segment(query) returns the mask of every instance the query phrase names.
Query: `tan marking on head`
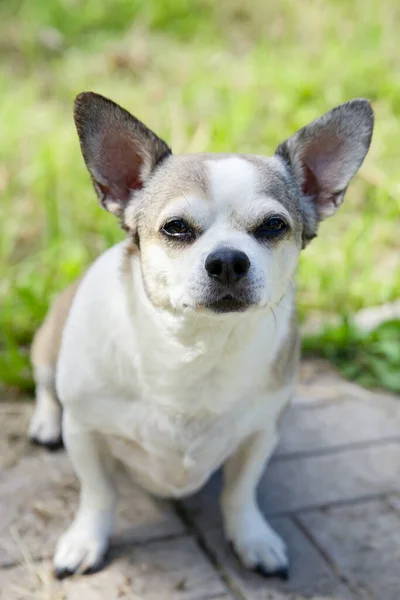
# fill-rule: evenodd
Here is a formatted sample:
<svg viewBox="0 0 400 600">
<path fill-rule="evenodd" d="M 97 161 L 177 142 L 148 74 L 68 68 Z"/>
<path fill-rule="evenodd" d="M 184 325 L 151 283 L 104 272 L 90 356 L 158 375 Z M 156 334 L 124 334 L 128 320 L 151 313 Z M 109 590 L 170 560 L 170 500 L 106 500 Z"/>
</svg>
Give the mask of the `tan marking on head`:
<svg viewBox="0 0 400 600">
<path fill-rule="evenodd" d="M 171 156 L 157 169 L 141 193 L 140 198 L 131 202 L 125 211 L 124 220 L 124 225 L 131 231 L 138 229 L 139 236 L 147 239 L 155 236 L 154 224 L 163 209 L 171 202 L 179 198 L 183 198 L 187 195 L 198 194 L 207 199 L 209 195 L 207 176 L 202 155 L 189 155 L 187 156 Z"/>
</svg>

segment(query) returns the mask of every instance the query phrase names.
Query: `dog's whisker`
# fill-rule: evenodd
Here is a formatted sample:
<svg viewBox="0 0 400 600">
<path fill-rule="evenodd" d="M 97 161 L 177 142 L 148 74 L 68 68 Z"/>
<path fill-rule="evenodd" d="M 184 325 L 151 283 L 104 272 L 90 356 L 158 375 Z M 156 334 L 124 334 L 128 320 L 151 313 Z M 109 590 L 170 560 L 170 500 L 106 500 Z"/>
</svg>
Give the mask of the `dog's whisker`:
<svg viewBox="0 0 400 600">
<path fill-rule="evenodd" d="M 190 205 L 190 203 L 188 199 L 185 194 L 181 191 L 180 192 L 186 201 L 188 205 L 189 207 Z"/>
</svg>

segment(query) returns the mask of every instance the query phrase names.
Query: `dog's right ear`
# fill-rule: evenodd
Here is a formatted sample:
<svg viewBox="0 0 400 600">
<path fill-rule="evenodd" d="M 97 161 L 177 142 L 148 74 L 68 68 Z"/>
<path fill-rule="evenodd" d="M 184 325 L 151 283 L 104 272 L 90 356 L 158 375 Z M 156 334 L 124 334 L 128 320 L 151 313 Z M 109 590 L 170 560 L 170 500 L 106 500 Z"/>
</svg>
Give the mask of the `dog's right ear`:
<svg viewBox="0 0 400 600">
<path fill-rule="evenodd" d="M 360 167 L 369 149 L 374 125 L 374 116 L 370 103 L 364 99 L 354 99 L 335 108 L 301 129 L 278 147 L 275 154 L 284 162 L 296 181 L 300 194 L 304 220 L 303 241 L 304 245 L 315 236 L 318 222 L 334 214 L 342 202 L 349 183 Z"/>
<path fill-rule="evenodd" d="M 120 218 L 134 191 L 141 189 L 144 183 L 155 167 L 172 153 L 170 148 L 141 122 L 115 103 L 100 95 L 90 92 L 85 92 L 78 95 L 74 104 L 74 117 L 83 156 L 102 206 Z"/>
</svg>

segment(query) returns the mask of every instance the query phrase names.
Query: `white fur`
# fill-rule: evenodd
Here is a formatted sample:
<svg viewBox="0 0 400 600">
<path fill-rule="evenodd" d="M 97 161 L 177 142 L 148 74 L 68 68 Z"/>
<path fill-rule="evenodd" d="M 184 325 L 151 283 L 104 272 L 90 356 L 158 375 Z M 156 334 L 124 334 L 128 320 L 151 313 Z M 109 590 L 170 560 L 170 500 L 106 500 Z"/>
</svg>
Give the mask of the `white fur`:
<svg viewBox="0 0 400 600">
<path fill-rule="evenodd" d="M 273 307 L 278 304 L 292 279 L 297 265 L 299 250 L 293 239 L 281 241 L 272 251 L 258 242 L 248 231 L 263 217 L 278 213 L 292 225 L 292 216 L 283 205 L 260 189 L 259 174 L 253 164 L 241 158 L 233 157 L 214 161 L 206 161 L 211 196 L 206 198 L 199 192 L 182 196 L 177 189 L 177 198 L 167 204 L 156 222 L 156 230 L 168 219 L 180 215 L 197 224 L 204 232 L 195 245 L 186 249 L 174 261 L 170 260 L 168 250 L 156 241 L 145 246 L 141 252 L 146 272 L 151 272 L 151 278 L 146 280 L 147 287 L 161 305 L 171 305 L 177 310 L 197 308 L 209 291 L 210 280 L 204 268 L 205 260 L 208 254 L 222 245 L 232 247 L 246 253 L 251 263 L 249 275 L 250 284 L 258 306 Z M 278 170 L 276 159 L 268 159 L 271 169 Z"/>
<path fill-rule="evenodd" d="M 81 490 L 80 505 L 74 521 L 69 529 L 63 534 L 58 543 L 54 560 L 55 568 L 61 573 L 78 573 L 93 569 L 101 565 L 114 524 L 115 502 L 116 498 L 112 478 L 109 457 L 105 455 L 105 448 L 94 432 L 90 431 L 79 423 L 66 411 L 64 415 L 64 441 L 76 473 L 82 482 Z"/>
<path fill-rule="evenodd" d="M 46 388 L 36 390 L 36 405 L 29 426 L 29 438 L 37 442 L 46 446 L 57 445 L 61 439 L 61 408 L 56 399 Z"/>
<path fill-rule="evenodd" d="M 171 259 L 159 243 L 141 247 L 141 253 L 130 258 L 129 269 L 123 273 L 124 243 L 113 247 L 96 261 L 80 284 L 66 324 L 58 363 L 57 390 L 64 407 L 64 439 L 82 487 L 80 507 L 74 523 L 60 540 L 55 557 L 55 568 L 60 574 L 86 570 L 99 564 L 106 550 L 112 529 L 115 502 L 109 462 L 110 453 L 124 461 L 137 481 L 146 489 L 161 496 L 179 498 L 199 489 L 216 469 L 227 461 L 222 506 L 226 533 L 246 565 L 253 568 L 259 565 L 267 572 L 286 568 L 287 562 L 284 544 L 264 520 L 255 501 L 255 489 L 267 458 L 272 452 L 276 439 L 276 419 L 291 397 L 292 385 L 277 390 L 270 367 L 289 332 L 293 296 L 290 284 L 299 251 L 293 244 L 283 242 L 273 251 L 267 250 L 234 223 L 234 215 L 243 220 L 252 218 L 250 211 L 286 210 L 274 200 L 256 192 L 257 174 L 253 166 L 240 159 L 227 159 L 209 166 L 213 202 L 206 208 L 204 199 L 191 197 L 187 208 L 209 220 L 208 229 L 197 243 Z M 204 276 L 204 255 L 222 243 L 241 249 L 249 255 L 254 273 L 248 281 L 258 289 L 258 304 L 243 313 L 213 314 L 195 308 Z M 165 298 L 170 309 L 157 308 L 146 293 L 144 277 L 148 286 Z M 165 210 L 177 211 L 175 202 Z"/>
<path fill-rule="evenodd" d="M 162 496 L 179 497 L 197 490 L 208 478 L 250 435 L 274 422 L 290 396 L 291 388 L 266 400 L 264 383 L 271 363 L 288 331 L 292 298 L 289 292 L 275 318 L 269 310 L 240 315 L 224 315 L 220 317 L 176 315 L 159 311 L 152 306 L 144 292 L 138 258 L 133 263 L 132 284 L 125 284 L 121 274 L 123 243 L 104 254 L 89 271 L 77 293 L 65 331 L 60 357 L 57 381 L 58 393 L 64 404 L 66 422 L 77 423 L 85 436 L 94 431 L 104 435 L 113 453 L 132 469 L 133 477 L 148 490 Z M 98 479 L 99 468 L 95 452 L 82 449 L 90 442 L 90 435 L 83 445 L 78 433 L 71 437 L 68 425 L 64 430 L 67 446 L 83 486 L 89 486 L 91 500 L 83 502 L 72 528 L 60 541 L 55 560 L 56 569 L 81 570 L 98 561 L 111 531 L 110 507 L 99 509 L 97 505 L 104 496 L 105 481 Z M 232 504 L 226 527 L 245 563 L 250 565 L 253 555 L 263 562 L 266 570 L 285 566 L 283 546 L 272 533 L 261 540 L 243 524 L 262 519 L 253 502 L 241 500 Z M 253 489 L 259 480 L 257 475 L 246 482 Z M 265 456 L 257 457 L 257 464 L 262 467 Z"/>
<path fill-rule="evenodd" d="M 266 195 L 265 191 L 259 189 L 259 173 L 253 163 L 238 157 L 229 157 L 218 161 L 212 160 L 207 161 L 207 167 L 209 171 L 209 180 L 213 202 L 217 208 L 220 219 L 229 214 L 233 211 L 240 216 L 240 221 L 251 225 L 257 216 L 276 211 L 285 216 L 290 224 L 292 220 L 290 213 L 279 201 Z M 282 167 L 279 160 L 275 158 L 263 159 L 272 171 L 282 174 Z"/>
<path fill-rule="evenodd" d="M 35 368 L 36 396 L 36 403 L 34 413 L 31 419 L 29 427 L 29 437 L 36 442 L 48 446 L 60 444 L 61 436 L 61 407 L 56 397 L 54 386 L 54 374 L 52 368 L 45 366 Z"/>
</svg>

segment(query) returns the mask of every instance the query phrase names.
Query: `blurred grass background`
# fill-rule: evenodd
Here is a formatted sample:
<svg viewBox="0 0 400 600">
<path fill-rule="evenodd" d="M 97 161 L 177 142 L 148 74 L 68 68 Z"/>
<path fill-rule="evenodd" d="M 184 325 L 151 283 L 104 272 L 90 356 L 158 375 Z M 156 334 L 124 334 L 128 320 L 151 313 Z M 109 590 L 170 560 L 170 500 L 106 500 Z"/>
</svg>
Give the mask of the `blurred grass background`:
<svg viewBox="0 0 400 600">
<path fill-rule="evenodd" d="M 82 271 L 94 257 L 123 236 L 113 218 L 99 208 L 81 157 L 71 113 L 73 97 L 82 90 L 94 90 L 120 103 L 166 139 L 176 153 L 199 151 L 234 151 L 271 154 L 282 139 L 337 104 L 354 97 L 368 97 L 376 113 L 376 126 L 371 150 L 339 213 L 321 226 L 319 236 L 302 255 L 299 276 L 299 309 L 301 318 L 311 314 L 342 315 L 342 324 L 305 340 L 306 351 L 319 353 L 337 362 L 347 375 L 368 384 L 400 391 L 399 370 L 400 327 L 397 320 L 371 334 L 363 335 L 350 324 L 349 317 L 357 310 L 400 298 L 399 240 L 400 236 L 399 168 L 400 112 L 400 55 L 399 51 L 400 3 L 396 0 L 286 0 L 263 2 L 256 0 L 101 0 L 2 0 L 0 7 L 0 226 L 0 382 L 26 391 L 32 384 L 27 355 L 31 338 L 53 296 Z"/>
</svg>

